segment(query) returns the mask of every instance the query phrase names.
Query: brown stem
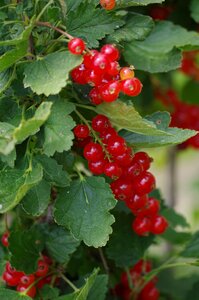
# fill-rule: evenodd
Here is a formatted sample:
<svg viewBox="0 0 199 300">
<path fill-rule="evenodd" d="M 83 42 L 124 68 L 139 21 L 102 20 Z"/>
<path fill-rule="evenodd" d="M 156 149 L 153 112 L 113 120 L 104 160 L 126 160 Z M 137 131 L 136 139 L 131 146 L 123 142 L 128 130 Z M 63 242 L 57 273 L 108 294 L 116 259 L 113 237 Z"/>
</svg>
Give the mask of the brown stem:
<svg viewBox="0 0 199 300">
<path fill-rule="evenodd" d="M 60 33 L 70 39 L 73 39 L 73 36 L 72 36 L 66 32 L 57 27 L 54 26 L 48 22 L 37 21 L 36 24 L 36 25 L 50 28 Z"/>
<path fill-rule="evenodd" d="M 109 275 L 109 267 L 103 252 L 102 248 L 99 248 L 98 250 L 100 257 L 102 261 L 103 266 L 107 274 Z"/>
</svg>

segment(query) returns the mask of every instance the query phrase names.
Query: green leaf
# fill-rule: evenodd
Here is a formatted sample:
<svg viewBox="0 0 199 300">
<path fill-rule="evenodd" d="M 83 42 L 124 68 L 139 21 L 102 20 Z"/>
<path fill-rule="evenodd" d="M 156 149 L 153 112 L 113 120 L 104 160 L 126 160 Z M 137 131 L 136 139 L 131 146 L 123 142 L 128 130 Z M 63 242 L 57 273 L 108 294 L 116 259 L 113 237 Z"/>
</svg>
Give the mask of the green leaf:
<svg viewBox="0 0 199 300">
<path fill-rule="evenodd" d="M 97 177 L 89 177 L 81 180 L 76 180 L 72 182 L 70 188 L 66 189 L 61 192 L 55 205 L 55 210 L 54 215 L 57 223 L 69 229 L 75 238 L 79 240 L 83 240 L 86 245 L 96 247 L 94 248 L 105 246 L 112 231 L 111 225 L 114 223 L 114 218 L 109 211 L 117 204 L 108 185 L 103 178 Z"/>
<path fill-rule="evenodd" d="M 40 293 L 40 297 L 43 299 L 41 300 L 53 300 L 59 296 L 59 292 L 60 292 L 58 288 L 54 288 L 49 285 L 44 285 L 42 289 L 41 288 L 39 295 Z"/>
<path fill-rule="evenodd" d="M 183 88 L 181 92 L 180 96 L 182 100 L 183 101 L 190 104 L 198 104 L 198 99 L 199 87 L 198 82 L 191 79 L 183 86 Z"/>
<path fill-rule="evenodd" d="M 197 24 L 199 21 L 199 4 L 197 0 L 191 0 L 190 6 L 191 16 L 194 20 Z"/>
<path fill-rule="evenodd" d="M 0 213 L 4 213 L 10 210 L 16 206 L 31 188 L 35 186 L 39 181 L 41 181 L 43 175 L 43 171 L 41 165 L 37 164 L 37 165 L 33 166 L 31 172 L 29 169 L 25 170 L 11 169 L 7 168 L 0 171 Z"/>
<path fill-rule="evenodd" d="M 182 252 L 181 254 L 183 257 L 187 257 L 191 258 L 189 257 L 199 258 L 199 231 L 197 231 L 192 237 L 192 238 L 185 248 Z"/>
<path fill-rule="evenodd" d="M 170 122 L 170 116 L 168 112 L 156 112 L 151 115 L 144 118 L 154 123 L 157 127 L 162 133 L 162 135 L 156 136 L 152 134 L 148 134 L 148 135 L 129 132 L 125 131 L 121 131 L 120 134 L 124 137 L 127 142 L 139 148 L 142 147 L 147 148 L 158 147 L 162 146 L 179 144 L 183 142 L 189 138 L 196 135 L 198 133 L 197 132 L 193 130 L 168 127 Z"/>
<path fill-rule="evenodd" d="M 113 232 L 108 243 L 106 252 L 108 256 L 108 258 L 114 260 L 115 264 L 119 267 L 129 267 L 136 263 L 144 254 L 144 253 L 153 242 L 153 236 L 145 237 L 141 237 L 135 234 L 132 230 L 132 225 L 133 219 L 132 215 L 128 215 L 124 213 L 119 214 L 115 215 L 116 221 L 113 227 Z"/>
<path fill-rule="evenodd" d="M 125 23 L 121 19 L 116 17 L 112 15 L 108 15 L 105 10 L 100 9 L 96 7 L 95 3 L 92 3 L 92 1 L 84 1 L 76 10 L 70 11 L 67 17 L 66 23 L 66 27 L 68 31 L 71 35 L 83 38 L 87 43 L 88 47 L 95 48 L 99 46 L 98 40 L 100 40 L 108 34 L 112 34 L 116 28 L 117 28 Z"/>
<path fill-rule="evenodd" d="M 43 58 L 40 57 L 38 60 L 28 64 L 27 65 L 24 71 L 24 88 L 30 87 L 33 91 L 39 95 L 44 94 L 47 96 L 57 94 L 61 91 L 62 88 L 66 86 L 70 71 L 81 63 L 83 57 L 71 54 L 69 51 L 64 51 L 60 52 L 51 53 Z"/>
<path fill-rule="evenodd" d="M 120 28 L 113 33 L 109 38 L 115 40 L 116 42 L 127 41 L 129 42 L 133 40 L 142 40 L 146 38 L 153 28 L 154 27 L 154 23 L 152 19 L 148 16 L 146 16 L 134 13 L 129 13 L 126 20 L 125 25 Z"/>
<path fill-rule="evenodd" d="M 185 300 L 195 299 L 199 299 L 199 281 L 195 283 L 194 284 L 191 289 L 192 290 L 189 290 L 186 296 Z"/>
<path fill-rule="evenodd" d="M 163 3 L 166 0 L 120 0 L 118 4 L 117 3 L 117 7 L 121 8 L 133 6 L 145 6 L 151 4 Z"/>
<path fill-rule="evenodd" d="M 56 100 L 53 105 L 51 114 L 49 118 L 44 127 L 44 153 L 49 156 L 52 156 L 57 150 L 57 152 L 61 152 L 66 151 L 70 149 L 73 143 L 72 141 L 74 137 L 72 130 L 75 125 L 74 121 L 73 120 L 69 114 L 75 109 L 74 105 L 70 103 L 65 100 Z"/>
<path fill-rule="evenodd" d="M 28 296 L 21 295 L 19 292 L 12 290 L 4 288 L 0 288 L 0 299 L 3 300 L 29 300 L 33 299 Z"/>
<path fill-rule="evenodd" d="M 64 171 L 62 166 L 58 164 L 56 160 L 52 158 L 50 158 L 45 155 L 38 155 L 37 157 L 36 155 L 36 160 L 41 163 L 42 166 L 44 170 L 44 176 L 45 180 L 53 185 L 53 186 L 64 187 L 68 186 L 70 182 L 70 179 L 68 174 L 65 170 Z"/>
<path fill-rule="evenodd" d="M 9 40 L 1 40 L 0 42 L 0 46 L 13 46 L 11 45 L 15 46 L 25 41 L 28 41 L 28 39 L 30 35 L 33 28 L 33 22 L 31 21 L 30 23 L 24 30 L 20 35 L 13 39 Z"/>
<path fill-rule="evenodd" d="M 16 158 L 16 151 L 15 149 L 7 155 L 5 155 L 1 154 L 0 156 L 0 160 L 6 164 L 10 167 L 13 168 L 14 166 L 14 165 Z"/>
<path fill-rule="evenodd" d="M 13 138 L 13 132 L 15 128 L 15 127 L 8 123 L 2 122 L 0 122 L 0 153 L 6 155 L 10 153 L 14 150 L 15 142 Z"/>
<path fill-rule="evenodd" d="M 32 228 L 32 229 L 25 231 L 20 230 L 16 231 L 12 231 L 9 238 L 9 250 L 11 254 L 11 265 L 16 268 L 16 269 L 24 272 L 28 274 L 30 274 L 36 271 L 37 269 L 37 262 L 39 258 L 41 250 L 42 251 L 44 246 L 44 242 L 43 237 L 39 230 L 35 228 Z"/>
<path fill-rule="evenodd" d="M 163 131 L 158 129 L 156 124 L 152 122 L 142 118 L 139 114 L 135 109 L 133 105 L 128 105 L 122 102 L 118 101 L 111 103 L 104 103 L 100 105 L 98 105 L 96 109 L 97 113 L 103 114 L 107 116 L 111 121 L 111 123 L 119 129 L 126 129 L 126 130 L 142 134 L 151 135 L 162 135 Z"/>
<path fill-rule="evenodd" d="M 96 278 L 96 279 L 89 292 L 87 300 L 91 300 L 95 299 L 100 300 L 105 300 L 107 291 L 108 291 L 108 276 L 106 275 L 98 275 Z"/>
<path fill-rule="evenodd" d="M 87 300 L 88 294 L 91 288 L 95 282 L 97 275 L 99 271 L 99 269 L 95 269 L 91 275 L 85 280 L 85 284 L 82 288 L 78 289 L 80 290 L 71 294 L 59 297 L 54 300 Z"/>
<path fill-rule="evenodd" d="M 5 70 L 1 72 L 0 73 L 0 94 L 6 90 L 9 86 L 14 78 L 15 74 L 15 68 L 10 68 Z"/>
<path fill-rule="evenodd" d="M 181 245 L 186 243 L 190 240 L 191 236 L 191 233 L 187 232 L 177 231 L 174 229 L 170 227 L 168 228 L 167 228 L 166 232 L 161 235 L 161 238 L 163 238 L 171 243 L 171 244 L 176 245 Z"/>
<path fill-rule="evenodd" d="M 42 180 L 35 186 L 32 189 L 31 188 L 23 199 L 21 203 L 22 206 L 26 213 L 32 216 L 39 216 L 44 213 L 44 212 L 48 206 L 48 205 L 50 201 L 50 197 L 51 187 L 49 183 L 48 183 L 44 180 Z"/>
<path fill-rule="evenodd" d="M 190 226 L 184 216 L 176 212 L 173 208 L 167 207 L 161 211 L 161 215 L 163 215 L 168 221 L 171 226 L 172 224 L 172 227 L 180 226 L 184 228 L 189 228 Z"/>
<path fill-rule="evenodd" d="M 69 260 L 72 253 L 75 252 L 80 243 L 80 242 L 73 237 L 70 233 L 70 232 L 63 228 L 59 226 L 51 226 L 48 231 L 47 233 L 46 240 L 46 247 L 50 256 L 58 262 L 62 264 L 68 263 Z"/>
</svg>

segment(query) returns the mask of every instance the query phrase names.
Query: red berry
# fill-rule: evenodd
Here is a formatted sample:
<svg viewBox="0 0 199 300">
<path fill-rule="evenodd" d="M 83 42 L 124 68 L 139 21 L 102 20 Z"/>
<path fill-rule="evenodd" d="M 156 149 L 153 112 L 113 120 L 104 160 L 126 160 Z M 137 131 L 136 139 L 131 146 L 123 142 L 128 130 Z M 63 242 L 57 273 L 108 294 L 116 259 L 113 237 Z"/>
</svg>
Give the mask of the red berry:
<svg viewBox="0 0 199 300">
<path fill-rule="evenodd" d="M 102 159 L 101 160 L 94 162 L 89 161 L 88 166 L 89 169 L 93 174 L 98 175 L 103 174 L 105 165 L 106 165 L 106 160 Z"/>
<path fill-rule="evenodd" d="M 88 126 L 86 125 L 82 125 L 80 124 L 76 126 L 75 127 L 73 130 L 74 131 L 74 135 L 78 138 L 83 139 L 88 137 L 90 132 Z"/>
<path fill-rule="evenodd" d="M 149 14 L 154 20 L 164 20 L 168 18 L 171 11 L 169 7 L 169 10 L 167 7 L 159 6 L 155 5 L 157 6 L 153 6 L 150 11 Z"/>
<path fill-rule="evenodd" d="M 92 104 L 97 105 L 101 104 L 103 101 L 100 94 L 99 89 L 96 87 L 95 87 L 90 91 L 89 96 L 90 100 Z"/>
<path fill-rule="evenodd" d="M 95 116 L 92 120 L 92 128 L 96 131 L 101 133 L 102 132 L 108 129 L 111 125 L 109 120 L 106 116 L 102 115 L 99 115 Z"/>
<path fill-rule="evenodd" d="M 161 234 L 165 232 L 168 226 L 168 223 L 166 219 L 162 216 L 155 216 L 155 217 L 151 219 L 151 224 L 152 222 L 151 228 L 151 232 L 154 234 Z"/>
<path fill-rule="evenodd" d="M 17 286 L 17 291 L 20 292 L 25 292 L 27 289 L 26 295 L 27 295 L 32 298 L 34 298 L 36 295 L 36 290 L 35 286 L 33 286 L 29 289 L 26 287 L 20 284 L 20 285 Z"/>
<path fill-rule="evenodd" d="M 47 276 L 49 277 L 45 277 L 40 280 L 39 281 L 37 284 L 37 288 L 40 289 L 45 285 L 48 284 L 50 284 L 52 280 L 52 276 Z"/>
<path fill-rule="evenodd" d="M 124 94 L 131 96 L 136 96 L 140 94 L 142 89 L 142 84 L 139 80 L 138 78 L 134 77 L 135 78 L 128 79 L 121 81 L 121 89 Z"/>
<path fill-rule="evenodd" d="M 124 174 L 126 176 L 130 179 L 133 180 L 143 172 L 142 166 L 141 166 L 139 162 L 134 162 L 134 160 L 133 158 L 131 163 L 125 171 Z"/>
<path fill-rule="evenodd" d="M 91 69 L 92 70 L 87 70 L 85 73 L 86 80 L 89 85 L 94 86 L 99 86 L 102 82 L 102 74 L 97 73 L 96 71 Z"/>
<path fill-rule="evenodd" d="M 140 152 L 142 151 L 135 153 L 133 158 L 133 162 L 139 162 L 143 169 L 144 170 L 146 171 L 147 170 L 151 167 L 150 166 L 152 160 L 146 152 Z"/>
<path fill-rule="evenodd" d="M 117 61 L 113 61 L 110 63 L 110 67 L 107 71 L 109 75 L 114 76 L 118 75 L 119 74 L 120 66 L 118 62 Z"/>
<path fill-rule="evenodd" d="M 87 144 L 84 149 L 84 157 L 88 160 L 94 162 L 99 161 L 104 156 L 102 146 L 98 144 L 93 142 L 91 142 Z"/>
<path fill-rule="evenodd" d="M 104 174 L 109 177 L 113 179 L 116 179 L 120 177 L 122 173 L 122 171 L 120 167 L 119 167 L 117 163 L 113 162 L 110 162 L 106 164 L 104 168 Z"/>
<path fill-rule="evenodd" d="M 73 81 L 79 84 L 85 84 L 87 83 L 85 73 L 86 75 L 86 70 L 84 64 L 82 64 L 78 66 L 71 71 L 71 77 Z"/>
<path fill-rule="evenodd" d="M 140 195 L 144 195 L 149 193 L 155 188 L 156 180 L 155 182 L 155 178 L 152 173 L 145 171 L 147 172 L 143 172 L 138 176 L 137 176 L 134 182 L 134 189 L 136 193 L 136 194 Z"/>
<path fill-rule="evenodd" d="M 35 276 L 33 274 L 29 275 L 25 275 L 25 274 L 20 278 L 20 282 L 19 283 L 25 287 L 27 287 L 31 285 L 35 280 Z"/>
<path fill-rule="evenodd" d="M 8 239 L 10 234 L 9 232 L 5 232 L 2 236 L 1 240 L 2 244 L 4 247 L 8 247 L 9 245 Z"/>
<path fill-rule="evenodd" d="M 122 137 L 118 136 L 119 137 L 114 137 L 111 139 L 109 141 L 107 145 L 107 150 L 108 150 L 110 154 L 115 156 L 118 155 L 122 155 L 125 151 L 126 153 L 126 145 L 125 141 Z"/>
<path fill-rule="evenodd" d="M 83 57 L 83 64 L 84 64 L 86 68 L 90 69 L 92 61 L 93 58 L 95 54 L 100 53 L 96 50 L 91 50 L 90 52 L 85 54 Z"/>
<path fill-rule="evenodd" d="M 112 102 L 116 101 L 119 95 L 120 91 L 120 85 L 119 81 L 115 80 L 113 80 L 101 86 L 100 87 L 99 89 L 101 97 L 103 100 L 104 101 L 110 103 L 108 102 Z"/>
<path fill-rule="evenodd" d="M 106 144 L 108 143 L 108 141 L 118 136 L 116 130 L 114 128 L 110 127 L 108 127 L 108 128 L 101 132 L 100 133 L 100 138 L 101 138 L 103 143 Z"/>
<path fill-rule="evenodd" d="M 148 234 L 151 230 L 151 222 L 149 218 L 145 217 L 138 217 L 140 216 L 136 217 L 134 221 L 133 222 L 132 227 L 136 234 L 142 236 L 144 236 Z"/>
<path fill-rule="evenodd" d="M 3 280 L 5 281 L 8 286 L 17 286 L 19 282 L 20 278 L 20 277 L 14 275 L 16 274 L 10 274 L 9 272 L 5 271 L 2 276 Z"/>
<path fill-rule="evenodd" d="M 97 72 L 98 74 L 102 74 L 106 72 L 109 68 L 110 66 L 110 62 L 106 55 L 102 53 L 98 53 L 94 55 L 92 61 L 92 65 L 89 67 L 91 68 Z"/>
<path fill-rule="evenodd" d="M 120 280 L 124 289 L 128 289 L 129 287 L 129 280 L 128 276 L 126 272 L 123 272 L 121 275 L 121 276 Z M 132 267 L 129 271 L 130 275 L 130 280 L 131 280 L 133 285 L 135 285 L 137 277 L 137 275 L 134 271 Z"/>
<path fill-rule="evenodd" d="M 113 157 L 114 161 L 122 167 L 127 167 L 131 164 L 132 160 L 132 152 L 131 148 L 127 148 L 125 152 L 123 154 L 117 155 L 116 155 Z"/>
<path fill-rule="evenodd" d="M 111 10 L 115 7 L 116 3 L 116 1 L 114 0 L 100 0 L 100 4 L 103 8 L 107 10 Z"/>
<path fill-rule="evenodd" d="M 135 194 L 129 199 L 128 199 L 126 203 L 129 208 L 134 212 L 136 212 L 141 209 L 146 205 L 148 200 L 148 196 L 147 195 L 141 196 Z"/>
<path fill-rule="evenodd" d="M 22 272 L 17 271 L 14 267 L 11 266 L 10 262 L 7 262 L 6 265 L 6 270 L 7 272 L 15 277 L 22 278 L 20 277 L 24 275 L 24 273 Z"/>
<path fill-rule="evenodd" d="M 83 40 L 79 38 L 74 38 L 70 40 L 68 44 L 68 48 L 71 53 L 77 55 L 78 55 L 82 54 L 85 49 L 85 44 Z"/>
<path fill-rule="evenodd" d="M 105 54 L 111 62 L 112 61 L 116 61 L 118 60 L 120 55 L 119 50 L 114 46 L 116 45 L 111 44 L 108 44 L 104 45 L 101 49 L 101 53 Z"/>
<path fill-rule="evenodd" d="M 53 264 L 53 260 L 49 257 L 46 255 L 42 255 L 43 259 L 49 266 Z"/>
<path fill-rule="evenodd" d="M 48 264 L 43 260 L 39 260 L 38 263 L 38 268 L 35 274 L 37 277 L 41 277 L 45 276 L 48 272 L 49 268 Z"/>
<path fill-rule="evenodd" d="M 135 74 L 133 68 L 127 67 L 123 67 L 120 71 L 120 79 L 122 80 L 129 79 L 133 78 Z"/>
<path fill-rule="evenodd" d="M 152 265 L 150 261 L 147 261 L 142 259 L 140 260 L 134 265 L 133 270 L 133 271 L 137 273 L 137 274 L 144 275 L 147 273 L 149 273 L 152 269 Z"/>
<path fill-rule="evenodd" d="M 142 290 L 140 294 L 140 298 L 138 299 L 145 300 L 158 300 L 160 295 L 159 291 L 158 290 L 155 286 L 153 282 L 151 281 L 147 283 Z"/>
<path fill-rule="evenodd" d="M 81 139 L 77 139 L 75 142 L 75 146 L 78 148 L 84 148 L 88 143 L 92 141 L 92 140 L 91 136 L 86 137 L 88 138 Z"/>
<path fill-rule="evenodd" d="M 120 178 L 110 184 L 112 191 L 115 196 L 116 199 L 120 200 L 125 201 L 129 198 L 132 197 L 133 191 L 133 187 L 132 183 L 124 178 Z"/>
<path fill-rule="evenodd" d="M 141 211 L 141 215 L 149 216 L 153 216 L 157 215 L 160 209 L 160 204 L 158 200 L 154 198 L 150 197 L 152 198 L 149 198 L 148 202 L 145 208 Z"/>
</svg>

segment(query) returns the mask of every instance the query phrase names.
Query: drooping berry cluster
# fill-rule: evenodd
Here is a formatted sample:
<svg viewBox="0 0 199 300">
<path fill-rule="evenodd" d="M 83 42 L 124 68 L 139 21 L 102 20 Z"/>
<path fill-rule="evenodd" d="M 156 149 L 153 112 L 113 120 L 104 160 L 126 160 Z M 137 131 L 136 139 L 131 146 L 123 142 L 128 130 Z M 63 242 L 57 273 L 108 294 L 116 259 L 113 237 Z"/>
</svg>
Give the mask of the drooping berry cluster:
<svg viewBox="0 0 199 300">
<path fill-rule="evenodd" d="M 153 5 L 153 7 L 152 5 L 149 11 L 149 15 L 155 20 L 166 20 L 170 15 L 173 10 L 174 9 L 170 6 L 157 5 Z"/>
<path fill-rule="evenodd" d="M 103 102 L 112 102 L 116 100 L 121 92 L 129 96 L 135 96 L 139 95 L 142 89 L 142 85 L 139 79 L 135 77 L 133 67 L 125 67 L 121 68 L 118 61 L 120 56 L 119 50 L 115 46 L 111 44 L 107 44 L 102 47 L 100 51 L 94 50 L 88 51 L 84 51 L 86 47 L 82 39 L 74 38 L 69 41 L 68 47 L 71 53 L 79 55 L 84 53 L 83 58 L 83 63 L 71 71 L 71 77 L 74 82 L 83 85 L 88 84 L 93 87 L 90 91 L 89 98 L 92 104 L 97 105 L 101 104 Z"/>
<path fill-rule="evenodd" d="M 194 80 L 199 81 L 199 70 L 198 59 L 199 51 L 191 51 L 187 52 L 184 52 L 183 57 L 181 68 L 180 70 L 185 74 L 193 78 Z"/>
<path fill-rule="evenodd" d="M 168 224 L 164 217 L 159 215 L 160 206 L 158 200 L 148 197 L 148 194 L 155 188 L 155 177 L 148 170 L 151 163 L 151 158 L 144 152 L 132 153 L 132 149 L 128 147 L 125 141 L 116 131 L 111 125 L 110 121 L 105 115 L 98 115 L 92 119 L 92 130 L 98 138 L 98 142 L 94 142 L 91 140 L 89 128 L 85 125 L 77 125 L 74 129 L 74 133 L 77 139 L 82 143 L 84 148 L 83 153 L 88 162 L 88 167 L 91 172 L 96 175 L 100 175 L 103 174 L 112 179 L 110 186 L 115 197 L 118 200 L 124 201 L 135 216 L 132 226 L 133 230 L 139 235 L 146 235 L 150 233 L 157 234 L 162 234 L 167 228 Z M 81 142 L 85 140 L 85 145 Z"/>
<path fill-rule="evenodd" d="M 7 285 L 7 286 L 11 287 L 15 287 L 18 292 L 26 292 L 24 293 L 32 298 L 36 297 L 37 291 L 37 290 L 42 288 L 45 284 L 50 284 L 52 280 L 52 276 L 48 275 L 50 265 L 52 264 L 52 260 L 47 256 L 43 255 L 41 259 L 38 262 L 38 266 L 37 271 L 33 274 L 28 275 L 23 272 L 17 270 L 11 266 L 10 262 L 6 262 L 5 270 L 2 276 L 3 279 Z"/>
<path fill-rule="evenodd" d="M 106 10 L 110 10 L 114 9 L 116 5 L 116 1 L 114 0 L 100 0 L 100 5 Z"/>
<path fill-rule="evenodd" d="M 197 105 L 193 105 L 182 102 L 179 98 L 177 94 L 174 90 L 170 89 L 165 92 L 163 92 L 159 90 L 156 91 L 156 98 L 162 102 L 167 108 L 170 108 L 171 112 L 171 122 L 170 126 L 172 127 L 176 127 L 186 129 L 190 129 L 198 131 L 199 129 L 199 123 L 198 119 L 199 113 L 199 106 Z M 180 149 L 184 149 L 188 147 L 193 147 L 197 149 L 199 148 L 199 134 L 197 134 L 180 145 L 179 146 Z"/>
<path fill-rule="evenodd" d="M 139 260 L 129 271 L 129 275 L 125 272 L 124 271 L 121 275 L 120 283 L 116 285 L 113 291 L 113 294 L 119 297 L 124 300 L 130 300 L 136 298 L 134 299 L 141 300 L 158 300 L 160 295 L 159 291 L 156 287 L 157 279 L 155 276 L 152 280 L 145 284 L 144 278 L 143 277 L 152 270 L 152 265 L 150 261 Z M 145 286 L 142 288 L 143 284 Z"/>
</svg>

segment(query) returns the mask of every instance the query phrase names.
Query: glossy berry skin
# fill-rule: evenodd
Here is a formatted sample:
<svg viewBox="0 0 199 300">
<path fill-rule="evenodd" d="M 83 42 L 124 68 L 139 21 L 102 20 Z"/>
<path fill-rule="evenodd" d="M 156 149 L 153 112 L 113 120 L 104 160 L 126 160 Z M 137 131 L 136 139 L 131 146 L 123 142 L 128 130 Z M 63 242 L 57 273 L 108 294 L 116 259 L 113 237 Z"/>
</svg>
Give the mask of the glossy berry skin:
<svg viewBox="0 0 199 300">
<path fill-rule="evenodd" d="M 86 137 L 88 138 L 81 139 L 77 139 L 75 142 L 76 147 L 79 148 L 84 148 L 88 143 L 92 141 L 92 140 L 91 136 Z"/>
<path fill-rule="evenodd" d="M 20 279 L 19 285 L 20 284 L 25 287 L 27 287 L 31 285 L 35 280 L 35 276 L 33 274 L 27 275 L 24 274 Z"/>
<path fill-rule="evenodd" d="M 137 213 L 137 211 L 141 209 L 146 206 L 146 205 L 148 201 L 148 197 L 147 195 L 141 196 L 135 194 L 129 199 L 128 199 L 126 203 L 127 205 L 132 211 Z"/>
<path fill-rule="evenodd" d="M 133 180 L 143 172 L 143 169 L 139 162 L 134 162 L 134 159 L 132 159 L 131 163 L 125 171 L 124 174 L 126 176 L 130 179 Z"/>
<path fill-rule="evenodd" d="M 93 142 L 91 142 L 87 144 L 84 149 L 84 157 L 88 160 L 94 162 L 98 161 L 102 158 L 103 158 L 104 154 L 103 156 L 103 151 L 102 147 L 98 144 Z"/>
<path fill-rule="evenodd" d="M 24 273 L 19 271 L 18 271 L 14 268 L 11 266 L 10 262 L 7 262 L 6 265 L 6 269 L 5 267 L 6 272 L 7 272 L 15 277 L 22 278 L 20 277 L 24 275 Z"/>
<path fill-rule="evenodd" d="M 117 156 L 118 155 L 122 155 L 126 150 L 126 145 L 125 140 L 121 137 L 117 136 L 119 137 L 114 137 L 113 139 L 109 140 L 108 144 L 107 145 L 107 149 L 111 155 Z"/>
<path fill-rule="evenodd" d="M 32 298 L 34 298 L 36 295 L 36 289 L 34 285 L 33 287 L 32 287 L 27 291 L 26 295 Z M 20 284 L 20 285 L 17 286 L 17 291 L 19 292 L 23 292 L 27 290 L 27 287 L 24 286 Z"/>
<path fill-rule="evenodd" d="M 165 232 L 168 226 L 168 223 L 166 219 L 162 216 L 155 216 L 155 217 L 151 219 L 152 224 L 151 227 L 151 232 L 154 234 L 161 234 Z"/>
<path fill-rule="evenodd" d="M 8 239 L 10 234 L 9 232 L 5 232 L 2 236 L 1 240 L 2 244 L 4 247 L 8 247 L 9 245 Z"/>
<path fill-rule="evenodd" d="M 133 186 L 131 182 L 123 178 L 120 178 L 110 184 L 112 191 L 115 196 L 116 199 L 123 201 L 127 201 L 128 198 L 132 197 L 133 191 Z"/>
<path fill-rule="evenodd" d="M 151 230 L 151 222 L 149 218 L 145 217 L 136 217 L 134 221 L 133 222 L 132 227 L 136 234 L 140 236 L 144 236 L 148 235 L 148 234 Z"/>
<path fill-rule="evenodd" d="M 124 167 L 128 167 L 132 162 L 132 152 L 131 148 L 126 148 L 126 151 L 123 153 L 119 155 L 115 155 L 113 158 L 114 160 L 119 166 Z"/>
<path fill-rule="evenodd" d="M 99 74 L 101 74 L 105 73 L 108 69 L 110 65 L 110 62 L 106 55 L 102 53 L 98 53 L 93 56 L 92 63 L 90 67 L 92 69 Z"/>
<path fill-rule="evenodd" d="M 88 69 L 85 73 L 86 80 L 89 85 L 94 86 L 99 86 L 102 82 L 102 74 L 100 74 L 95 71 L 91 69 L 89 71 Z"/>
<path fill-rule="evenodd" d="M 155 178 L 152 173 L 151 173 L 147 171 L 146 172 L 142 172 L 139 176 L 137 176 L 134 182 L 134 189 L 136 193 L 136 194 L 140 195 L 144 195 L 149 193 L 155 188 L 155 184 L 156 184 Z"/>
<path fill-rule="evenodd" d="M 88 137 L 90 132 L 88 127 L 87 125 L 83 125 L 79 124 L 80 125 L 75 126 L 74 130 L 72 131 L 74 131 L 74 135 L 78 138 L 83 139 Z"/>
<path fill-rule="evenodd" d="M 95 54 L 100 53 L 96 50 L 90 50 L 90 52 L 85 54 L 84 53 L 83 60 L 83 64 L 84 64 L 86 68 L 90 69 L 92 61 L 93 58 Z"/>
<path fill-rule="evenodd" d="M 105 165 L 106 165 L 106 160 L 102 159 L 101 160 L 94 162 L 89 161 L 88 166 L 89 170 L 94 174 L 96 175 L 100 175 L 103 174 Z"/>
<path fill-rule="evenodd" d="M 160 209 L 160 204 L 158 200 L 154 198 L 150 197 L 152 198 L 149 198 L 146 206 L 141 212 L 140 214 L 143 216 L 156 216 L 158 213 Z"/>
<path fill-rule="evenodd" d="M 109 141 L 114 138 L 118 136 L 117 133 L 114 128 L 110 127 L 109 127 L 100 133 L 100 137 L 102 141 L 104 144 L 108 144 Z"/>
<path fill-rule="evenodd" d="M 94 87 L 89 93 L 89 97 L 92 104 L 97 105 L 101 104 L 103 101 L 100 94 L 99 89 L 96 87 Z"/>
<path fill-rule="evenodd" d="M 133 68 L 125 67 L 123 67 L 120 71 L 120 79 L 123 80 L 130 79 L 134 77 L 135 75 Z"/>
<path fill-rule="evenodd" d="M 49 268 L 48 264 L 44 261 L 43 260 L 39 260 L 38 263 L 38 268 L 35 274 L 37 277 L 41 277 L 46 276 L 46 275 L 48 272 Z"/>
<path fill-rule="evenodd" d="M 101 86 L 100 87 L 99 89 L 102 100 L 109 103 L 112 102 L 116 101 L 119 95 L 120 91 L 120 85 L 119 81 L 115 80 L 113 80 Z"/>
<path fill-rule="evenodd" d="M 114 9 L 115 5 L 116 5 L 116 1 L 114 0 L 100 0 L 100 5 L 106 10 L 110 10 Z"/>
<path fill-rule="evenodd" d="M 87 83 L 85 73 L 86 75 L 86 70 L 84 64 L 82 64 L 78 66 L 71 71 L 71 77 L 73 81 L 79 84 L 83 84 L 82 85 Z"/>
<path fill-rule="evenodd" d="M 142 290 L 139 297 L 140 300 L 158 300 L 160 295 L 159 291 L 158 290 L 155 286 L 153 282 L 152 281 L 148 283 L 147 283 Z"/>
<path fill-rule="evenodd" d="M 3 280 L 5 281 L 8 286 L 17 286 L 19 284 L 20 278 L 21 277 L 14 275 L 16 274 L 10 274 L 9 272 L 5 271 L 2 276 Z"/>
<path fill-rule="evenodd" d="M 120 67 L 118 62 L 117 61 L 113 61 L 110 63 L 110 67 L 107 71 L 109 75 L 114 76 L 118 75 L 119 73 Z"/>
<path fill-rule="evenodd" d="M 100 115 L 95 116 L 92 120 L 92 127 L 95 131 L 100 133 L 108 129 L 111 125 L 109 120 L 106 116 L 102 115 L 98 114 Z"/>
<path fill-rule="evenodd" d="M 104 174 L 109 177 L 113 179 L 116 179 L 120 177 L 122 173 L 122 171 L 120 167 L 119 167 L 117 163 L 113 162 L 111 162 L 107 163 L 104 167 Z"/>
<path fill-rule="evenodd" d="M 79 38 L 74 38 L 70 40 L 68 44 L 68 48 L 71 53 L 75 55 L 81 55 L 85 49 L 85 44 L 83 40 Z"/>
<path fill-rule="evenodd" d="M 121 82 L 121 89 L 123 93 L 129 96 L 136 96 L 140 94 L 142 89 L 142 84 L 138 78 L 134 77 L 134 78 L 123 80 Z"/>
<path fill-rule="evenodd" d="M 108 59 L 113 62 L 113 61 L 117 61 L 118 60 L 120 55 L 119 50 L 114 46 L 116 45 L 111 44 L 108 44 L 104 45 L 101 49 L 101 53 L 105 54 Z"/>
<path fill-rule="evenodd" d="M 145 171 L 149 169 L 151 164 L 152 159 L 149 156 L 146 152 L 139 151 L 141 152 L 137 152 L 134 154 L 133 161 L 133 162 L 137 162 L 140 163 L 140 164 Z"/>
</svg>

